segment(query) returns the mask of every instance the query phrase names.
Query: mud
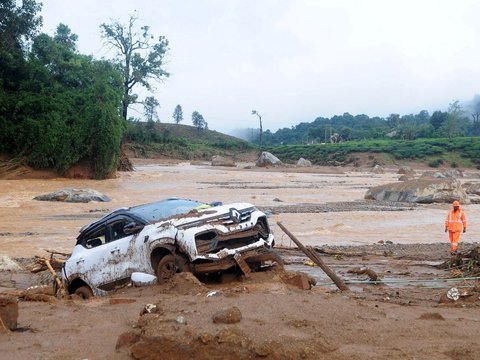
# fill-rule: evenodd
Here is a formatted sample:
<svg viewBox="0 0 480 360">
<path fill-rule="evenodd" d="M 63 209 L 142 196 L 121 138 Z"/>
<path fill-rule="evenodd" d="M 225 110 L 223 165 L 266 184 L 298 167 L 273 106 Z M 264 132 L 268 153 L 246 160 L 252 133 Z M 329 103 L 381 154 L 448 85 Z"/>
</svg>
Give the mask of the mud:
<svg viewBox="0 0 480 360">
<path fill-rule="evenodd" d="M 478 342 L 480 296 L 477 281 L 458 279 L 468 275 L 462 268 L 438 268 L 451 255 L 442 224 L 449 205 L 409 205 L 367 202 L 362 198 L 369 187 L 398 180 L 395 167 L 380 175 L 352 168 L 266 169 L 244 169 L 250 164 L 241 164 L 236 168 L 224 168 L 169 162 L 153 164 L 144 160 L 136 162 L 136 172 L 119 174 L 117 178 L 101 181 L 74 179 L 46 179 L 0 180 L 0 254 L 15 259 L 23 270 L 0 270 L 0 294 L 16 294 L 20 300 L 17 332 L 0 332 L 0 353 L 2 359 L 128 359 L 185 358 L 212 359 L 263 358 L 272 359 L 406 359 L 476 359 L 480 350 Z M 271 214 L 269 220 L 275 234 L 277 246 L 289 272 L 301 271 L 314 278 L 318 284 L 310 290 L 302 290 L 298 283 L 291 284 L 284 279 L 292 277 L 274 267 L 250 274 L 249 279 L 230 273 L 201 281 L 183 273 L 167 284 L 144 287 L 124 287 L 107 296 L 87 301 L 78 299 L 56 300 L 47 292 L 28 297 L 20 296 L 29 287 L 53 283 L 47 273 L 32 274 L 25 270 L 34 255 L 46 256 L 45 249 L 70 252 L 80 227 L 118 207 L 134 205 L 172 196 L 185 197 L 207 202 L 250 202 Z M 45 203 L 32 200 L 36 195 L 57 190 L 64 187 L 93 188 L 112 198 L 112 202 L 83 204 Z M 314 246 L 327 264 L 346 281 L 352 291 L 340 292 L 318 267 L 310 266 L 308 260 L 275 224 L 281 222 L 306 245 Z M 460 250 L 466 252 L 478 245 L 480 205 L 464 206 L 469 224 L 468 232 L 461 237 Z M 211 318 L 218 310 L 236 306 L 243 315 L 237 324 L 215 324 Z M 371 269 L 378 275 L 378 282 L 371 282 L 367 274 L 355 274 L 349 270 L 364 267 Z M 446 300 L 446 291 L 455 285 L 462 293 L 458 301 Z M 157 304 L 158 311 L 140 315 L 147 304 Z M 466 171 L 465 182 L 474 179 L 480 171 Z"/>
</svg>

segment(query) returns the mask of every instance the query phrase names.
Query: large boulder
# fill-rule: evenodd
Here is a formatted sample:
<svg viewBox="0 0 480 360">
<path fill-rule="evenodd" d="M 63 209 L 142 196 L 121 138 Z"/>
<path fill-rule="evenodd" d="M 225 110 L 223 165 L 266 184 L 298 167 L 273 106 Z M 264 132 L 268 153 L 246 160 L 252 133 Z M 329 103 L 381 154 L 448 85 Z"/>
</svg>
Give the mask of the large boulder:
<svg viewBox="0 0 480 360">
<path fill-rule="evenodd" d="M 45 194 L 34 197 L 34 200 L 47 201 L 57 201 L 79 203 L 87 203 L 91 201 L 104 202 L 112 201 L 109 197 L 95 190 L 91 189 L 84 189 L 66 188 L 47 194 Z"/>
<path fill-rule="evenodd" d="M 220 166 L 235 167 L 236 165 L 234 161 L 230 159 L 228 159 L 219 155 L 215 155 L 212 157 L 211 166 Z"/>
<path fill-rule="evenodd" d="M 407 166 L 401 166 L 398 171 L 397 174 L 407 175 L 414 176 L 415 174 L 415 172 L 411 167 Z"/>
<path fill-rule="evenodd" d="M 426 171 L 419 177 L 422 179 L 442 179 L 446 177 L 443 173 L 436 171 L 438 172 L 430 171 Z"/>
<path fill-rule="evenodd" d="M 414 176 L 412 175 L 406 174 L 401 175 L 398 179 L 400 181 L 407 181 L 414 180 Z"/>
<path fill-rule="evenodd" d="M 272 154 L 268 152 L 264 151 L 260 155 L 256 162 L 256 166 L 261 167 L 274 166 L 278 166 L 282 165 L 282 164 L 281 160 L 280 160 Z"/>
<path fill-rule="evenodd" d="M 385 172 L 384 168 L 381 165 L 377 164 L 373 166 L 371 172 L 377 174 L 384 174 Z"/>
<path fill-rule="evenodd" d="M 303 158 L 302 156 L 297 162 L 297 166 L 300 167 L 311 167 L 312 165 L 311 161 L 308 160 Z"/>
<path fill-rule="evenodd" d="M 396 202 L 421 203 L 450 203 L 457 200 L 464 204 L 469 204 L 471 201 L 458 180 L 449 178 L 441 179 L 428 179 L 411 180 L 401 182 L 391 183 L 374 187 L 368 190 L 365 196 L 365 199 Z"/>
<path fill-rule="evenodd" d="M 443 172 L 443 173 L 446 177 L 455 178 L 459 178 L 464 176 L 463 172 L 461 170 L 455 169 L 448 169 Z"/>
<path fill-rule="evenodd" d="M 476 195 L 480 196 L 480 182 L 469 182 L 464 184 L 463 183 L 463 188 L 464 188 L 466 193 L 469 194 Z"/>
</svg>

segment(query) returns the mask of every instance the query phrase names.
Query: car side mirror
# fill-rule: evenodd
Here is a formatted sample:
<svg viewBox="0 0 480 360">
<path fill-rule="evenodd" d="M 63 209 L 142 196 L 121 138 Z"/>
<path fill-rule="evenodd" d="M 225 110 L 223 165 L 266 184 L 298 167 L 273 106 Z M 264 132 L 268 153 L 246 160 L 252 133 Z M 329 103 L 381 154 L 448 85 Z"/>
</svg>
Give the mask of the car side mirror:
<svg viewBox="0 0 480 360">
<path fill-rule="evenodd" d="M 134 234 L 139 232 L 145 227 L 142 225 L 140 225 L 134 222 L 130 222 L 124 226 L 123 231 L 124 233 L 130 235 L 130 234 Z"/>
</svg>

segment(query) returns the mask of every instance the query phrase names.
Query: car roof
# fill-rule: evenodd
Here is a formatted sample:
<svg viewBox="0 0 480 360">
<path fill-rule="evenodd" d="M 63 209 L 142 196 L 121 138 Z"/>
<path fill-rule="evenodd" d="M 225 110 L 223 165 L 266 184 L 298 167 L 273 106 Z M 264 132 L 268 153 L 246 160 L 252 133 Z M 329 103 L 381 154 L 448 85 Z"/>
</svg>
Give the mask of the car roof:
<svg viewBox="0 0 480 360">
<path fill-rule="evenodd" d="M 207 204 L 194 200 L 175 198 L 168 198 L 163 200 L 131 207 L 125 207 L 117 209 L 109 213 L 97 220 L 81 228 L 79 236 L 80 237 L 85 233 L 103 223 L 107 222 L 111 219 L 120 215 L 127 215 L 136 219 L 145 225 L 149 223 L 154 223 L 168 217 L 175 215 L 183 214 L 187 213 L 193 209 L 203 205 L 209 206 Z"/>
</svg>

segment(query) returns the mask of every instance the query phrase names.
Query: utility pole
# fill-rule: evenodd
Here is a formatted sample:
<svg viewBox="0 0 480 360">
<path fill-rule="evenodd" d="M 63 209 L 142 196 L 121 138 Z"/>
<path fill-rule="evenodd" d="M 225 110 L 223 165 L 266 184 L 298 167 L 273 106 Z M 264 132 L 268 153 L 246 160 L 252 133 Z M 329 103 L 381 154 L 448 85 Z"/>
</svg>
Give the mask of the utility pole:
<svg viewBox="0 0 480 360">
<path fill-rule="evenodd" d="M 259 119 L 260 129 L 259 139 L 260 143 L 260 149 L 262 149 L 262 132 L 263 134 L 262 125 L 262 115 L 259 114 L 256 110 L 252 110 L 252 115 L 257 115 Z"/>
</svg>

